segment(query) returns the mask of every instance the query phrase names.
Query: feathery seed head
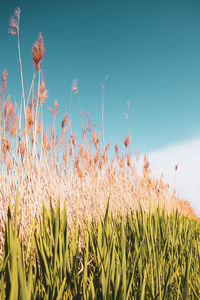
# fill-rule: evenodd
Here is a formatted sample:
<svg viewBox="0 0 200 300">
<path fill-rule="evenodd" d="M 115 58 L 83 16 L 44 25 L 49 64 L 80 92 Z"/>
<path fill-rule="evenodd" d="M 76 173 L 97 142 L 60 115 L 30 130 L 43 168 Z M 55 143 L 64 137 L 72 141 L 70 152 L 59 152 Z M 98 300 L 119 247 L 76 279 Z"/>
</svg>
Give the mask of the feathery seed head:
<svg viewBox="0 0 200 300">
<path fill-rule="evenodd" d="M 111 143 L 110 141 L 106 146 L 105 148 L 105 152 L 107 152 L 109 147 Z"/>
<path fill-rule="evenodd" d="M 127 166 L 130 167 L 131 165 L 131 158 L 129 154 L 127 154 Z"/>
<path fill-rule="evenodd" d="M 54 109 L 53 109 L 49 107 L 48 108 L 54 117 L 55 119 L 58 111 L 58 103 L 55 99 L 54 104 Z"/>
<path fill-rule="evenodd" d="M 116 143 L 115 148 L 115 152 L 118 156 L 119 148 L 117 144 Z"/>
<path fill-rule="evenodd" d="M 49 141 L 48 137 L 46 133 L 44 133 L 43 138 L 43 147 L 45 153 L 50 147 L 49 142 Z"/>
<path fill-rule="evenodd" d="M 99 144 L 100 134 L 101 133 L 99 133 L 96 139 L 95 144 L 96 149 L 98 149 L 99 145 L 97 144 Z"/>
<path fill-rule="evenodd" d="M 72 138 L 72 143 L 75 148 L 76 146 L 76 133 L 74 131 Z"/>
<path fill-rule="evenodd" d="M 44 42 L 43 38 L 40 32 L 38 39 L 35 43 L 32 49 L 33 62 L 35 66 L 35 68 L 36 70 L 41 68 L 40 64 L 43 58 L 45 53 Z"/>
<path fill-rule="evenodd" d="M 56 99 L 54 102 L 54 110 L 57 115 L 58 109 L 58 103 Z"/>
<path fill-rule="evenodd" d="M 11 170 L 12 166 L 12 161 L 10 157 L 7 157 L 6 161 L 5 161 L 7 169 L 10 170 Z"/>
<path fill-rule="evenodd" d="M 64 129 L 66 120 L 67 120 L 68 116 L 67 114 L 66 114 L 63 119 L 62 122 L 62 126 L 61 124 L 62 129 Z"/>
<path fill-rule="evenodd" d="M 5 121 L 6 119 L 9 111 L 9 107 L 10 97 L 9 95 L 5 102 L 3 106 L 4 108 L 3 113 L 3 117 Z"/>
<path fill-rule="evenodd" d="M 13 15 L 10 19 L 10 24 L 9 33 L 11 33 L 13 35 L 17 35 L 19 32 L 19 28 L 20 12 L 21 12 L 19 7 L 15 9 L 14 14 L 14 18 Z"/>
<path fill-rule="evenodd" d="M 77 79 L 74 79 L 72 87 L 72 91 L 73 91 L 77 94 L 78 94 L 77 81 Z"/>
<path fill-rule="evenodd" d="M 11 131 L 10 129 L 11 138 L 13 139 L 16 133 L 17 127 L 18 118 L 16 116 L 15 118 L 12 122 Z"/>
<path fill-rule="evenodd" d="M 67 160 L 68 156 L 67 151 L 64 151 L 63 154 L 63 159 L 65 163 L 66 165 L 68 160 L 68 158 Z"/>
<path fill-rule="evenodd" d="M 127 135 L 124 141 L 124 144 L 126 148 L 129 146 L 131 140 L 129 135 Z"/>
<path fill-rule="evenodd" d="M 11 150 L 11 143 L 9 139 L 8 138 L 4 138 L 3 141 L 3 151 L 4 153 L 8 151 L 9 153 Z"/>
<path fill-rule="evenodd" d="M 40 86 L 39 96 L 40 104 L 46 103 L 45 102 L 44 100 L 47 98 L 47 90 L 45 88 L 45 84 L 44 80 L 42 80 Z"/>
<path fill-rule="evenodd" d="M 92 135 L 92 143 L 95 144 L 96 138 L 96 132 L 94 128 L 94 131 Z"/>
<path fill-rule="evenodd" d="M 2 88 L 4 94 L 7 88 L 7 74 L 8 76 L 7 71 L 5 68 L 4 71 L 3 70 L 1 78 L 2 82 Z"/>
<path fill-rule="evenodd" d="M 24 142 L 20 142 L 19 146 L 18 147 L 18 153 L 21 153 L 23 155 L 25 152 L 25 147 Z"/>
<path fill-rule="evenodd" d="M 16 105 L 16 102 L 14 106 L 12 102 L 10 104 L 9 116 L 10 114 L 11 119 L 14 119 L 16 114 L 17 103 Z"/>
</svg>

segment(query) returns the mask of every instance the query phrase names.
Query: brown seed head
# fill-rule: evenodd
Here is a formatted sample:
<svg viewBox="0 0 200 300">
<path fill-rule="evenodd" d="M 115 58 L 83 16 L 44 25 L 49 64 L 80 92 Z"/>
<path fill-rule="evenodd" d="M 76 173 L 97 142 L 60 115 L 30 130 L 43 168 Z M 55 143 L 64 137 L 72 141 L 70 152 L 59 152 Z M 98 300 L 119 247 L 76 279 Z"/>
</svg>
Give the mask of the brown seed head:
<svg viewBox="0 0 200 300">
<path fill-rule="evenodd" d="M 131 158 L 129 154 L 127 154 L 127 166 L 130 167 L 131 165 Z"/>
<path fill-rule="evenodd" d="M 109 147 L 111 143 L 110 141 L 106 146 L 105 148 L 105 152 L 107 152 Z"/>
<path fill-rule="evenodd" d="M 54 102 L 54 110 L 56 113 L 57 115 L 58 109 L 58 103 L 56 99 Z"/>
<path fill-rule="evenodd" d="M 11 33 L 13 35 L 17 35 L 19 32 L 19 28 L 20 12 L 21 12 L 19 7 L 15 9 L 14 14 L 14 18 L 13 15 L 10 19 L 10 24 L 9 33 Z"/>
<path fill-rule="evenodd" d="M 149 167 L 149 162 L 147 160 L 144 165 L 144 169 L 146 169 L 146 171 Z"/>
<path fill-rule="evenodd" d="M 80 145 L 79 146 L 79 153 L 81 157 L 82 158 L 83 158 L 84 152 L 84 144 Z"/>
<path fill-rule="evenodd" d="M 39 134 L 41 130 L 41 125 L 37 120 L 36 129 L 36 133 Z"/>
<path fill-rule="evenodd" d="M 6 160 L 6 167 L 9 169 L 7 170 L 11 170 L 12 166 L 12 161 L 10 157 L 9 156 Z"/>
<path fill-rule="evenodd" d="M 18 147 L 18 154 L 19 152 L 23 155 L 25 151 L 25 147 L 24 142 L 21 142 Z"/>
<path fill-rule="evenodd" d="M 82 139 L 83 137 L 83 141 L 85 144 L 86 138 L 86 130 L 84 130 L 83 133 Z"/>
<path fill-rule="evenodd" d="M 16 133 L 17 127 L 17 122 L 18 118 L 16 116 L 15 118 L 12 122 L 11 131 L 10 129 L 11 138 L 13 139 Z"/>
<path fill-rule="evenodd" d="M 66 114 L 63 119 L 62 122 L 62 126 L 61 124 L 62 129 L 64 129 L 66 120 L 67 120 L 68 116 L 67 114 Z"/>
<path fill-rule="evenodd" d="M 9 131 L 10 119 L 10 115 L 8 113 L 7 123 L 6 121 L 5 129 L 7 133 Z"/>
<path fill-rule="evenodd" d="M 30 101 L 29 106 L 29 108 L 31 112 L 32 112 L 36 103 L 36 97 L 35 97 Z"/>
<path fill-rule="evenodd" d="M 119 149 L 117 143 L 115 146 L 115 152 L 118 156 Z"/>
<path fill-rule="evenodd" d="M 92 143 L 95 144 L 96 138 L 96 133 L 95 128 L 92 136 Z"/>
<path fill-rule="evenodd" d="M 125 164 L 125 160 L 123 154 L 122 157 L 119 161 L 119 167 L 122 168 L 123 168 Z"/>
<path fill-rule="evenodd" d="M 26 117 L 25 124 L 27 132 L 29 133 L 34 123 L 35 118 L 33 108 L 32 109 L 30 105 L 27 109 L 26 113 Z"/>
<path fill-rule="evenodd" d="M 129 146 L 131 140 L 129 135 L 127 135 L 124 141 L 124 144 L 126 148 Z"/>
<path fill-rule="evenodd" d="M 44 133 L 43 140 L 43 146 L 44 152 L 45 152 L 50 148 L 48 136 L 47 137 L 46 133 Z"/>
<path fill-rule="evenodd" d="M 33 62 L 35 66 L 35 69 L 40 69 L 40 64 L 43 58 L 45 53 L 44 42 L 43 38 L 40 32 L 38 39 L 35 43 L 32 49 L 32 52 Z"/>
<path fill-rule="evenodd" d="M 15 118 L 16 110 L 16 106 L 17 108 L 16 102 L 14 106 L 11 101 L 10 106 L 9 114 L 12 120 L 13 119 Z"/>
<path fill-rule="evenodd" d="M 63 159 L 65 163 L 66 165 L 67 163 L 67 158 L 68 156 L 67 151 L 64 151 L 63 154 Z"/>
<path fill-rule="evenodd" d="M 74 91 L 77 95 L 78 91 L 77 84 L 77 79 L 74 79 L 72 87 L 72 91 Z"/>
<path fill-rule="evenodd" d="M 54 104 L 54 109 L 53 109 L 49 107 L 48 108 L 54 117 L 55 119 L 58 111 L 58 103 L 55 99 Z"/>
<path fill-rule="evenodd" d="M 76 146 L 76 133 L 73 133 L 72 139 L 72 143 L 75 148 Z"/>
<path fill-rule="evenodd" d="M 40 85 L 40 89 L 39 94 L 40 104 L 46 103 L 45 102 L 44 100 L 47 98 L 47 90 L 45 88 L 45 84 L 44 80 L 42 80 Z"/>
<path fill-rule="evenodd" d="M 8 138 L 4 138 L 3 141 L 3 151 L 4 153 L 8 151 L 9 153 L 11 150 L 11 143 L 9 139 Z"/>
<path fill-rule="evenodd" d="M 81 179 L 83 177 L 83 173 L 80 167 L 78 167 L 77 170 L 78 175 Z"/>
<path fill-rule="evenodd" d="M 37 141 L 37 136 L 36 138 L 32 132 L 32 139 L 31 137 L 32 145 L 37 144 L 38 140 Z"/>
<path fill-rule="evenodd" d="M 144 156 L 144 171 L 147 171 L 149 167 L 150 163 L 149 163 L 146 153 Z"/>
<path fill-rule="evenodd" d="M 102 158 L 99 162 L 99 169 L 102 170 L 103 164 Z"/>
<path fill-rule="evenodd" d="M 5 93 L 7 88 L 7 74 L 8 76 L 7 71 L 5 68 L 4 71 L 3 70 L 1 78 L 2 82 L 2 87 L 3 93 Z"/>
<path fill-rule="evenodd" d="M 10 97 L 9 95 L 4 104 L 3 116 L 4 120 L 6 120 L 9 110 L 9 105 Z"/>
<path fill-rule="evenodd" d="M 96 152 L 94 160 L 95 164 L 96 164 L 100 156 L 100 150 L 99 148 Z"/>
<path fill-rule="evenodd" d="M 99 133 L 96 139 L 95 144 L 96 149 L 98 149 L 99 145 L 100 133 Z"/>
</svg>

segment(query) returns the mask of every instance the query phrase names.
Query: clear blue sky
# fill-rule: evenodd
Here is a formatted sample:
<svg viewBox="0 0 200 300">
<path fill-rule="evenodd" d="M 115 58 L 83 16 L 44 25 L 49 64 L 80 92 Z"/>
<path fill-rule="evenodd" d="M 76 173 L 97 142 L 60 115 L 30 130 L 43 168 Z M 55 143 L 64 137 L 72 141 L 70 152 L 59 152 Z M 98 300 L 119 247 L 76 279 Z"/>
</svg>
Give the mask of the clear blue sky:
<svg viewBox="0 0 200 300">
<path fill-rule="evenodd" d="M 27 1 L 1 0 L 0 21 L 0 71 L 7 67 L 8 77 L 8 92 L 14 102 L 20 103 L 20 90 L 19 69 L 16 37 L 8 34 L 9 19 L 17 6 L 21 7 L 20 34 L 26 97 L 31 80 L 33 70 L 31 49 L 40 31 L 43 35 L 46 49 L 45 57 L 42 64 L 48 93 L 45 115 L 45 122 L 51 124 L 52 117 L 47 108 L 57 99 L 59 104 L 59 125 L 64 114 L 69 111 L 69 99 L 73 79 L 77 78 L 82 111 L 90 112 L 92 123 L 101 126 L 101 103 L 102 99 L 101 84 L 108 73 L 109 77 L 106 84 L 104 124 L 106 142 L 118 143 L 122 145 L 124 138 L 128 131 L 128 123 L 124 115 L 127 111 L 126 102 L 129 101 L 131 106 L 131 121 L 133 144 L 133 150 L 146 151 L 154 151 L 175 143 L 200 137 L 200 0 L 138 1 L 132 0 L 73 0 L 59 1 L 43 0 Z M 73 127 L 80 132 L 80 120 L 77 103 L 74 97 L 72 105 L 72 119 Z"/>
</svg>

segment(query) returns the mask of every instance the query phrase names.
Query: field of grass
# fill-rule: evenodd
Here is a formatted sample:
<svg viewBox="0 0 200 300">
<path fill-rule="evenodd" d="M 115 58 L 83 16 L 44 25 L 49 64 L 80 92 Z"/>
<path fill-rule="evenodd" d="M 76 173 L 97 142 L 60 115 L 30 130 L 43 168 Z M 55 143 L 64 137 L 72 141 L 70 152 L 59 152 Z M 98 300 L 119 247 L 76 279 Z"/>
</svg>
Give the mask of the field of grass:
<svg viewBox="0 0 200 300">
<path fill-rule="evenodd" d="M 8 210 L 7 225 L 5 232 L 5 243 L 2 261 L 0 267 L 0 291 L 1 299 L 20 299 L 24 300 L 33 299 L 117 299 L 200 299 L 200 223 L 192 218 L 186 217 L 177 212 L 168 215 L 158 209 L 153 213 L 149 210 L 148 214 L 141 209 L 134 213 L 124 216 L 120 214 L 114 218 L 109 211 L 109 202 L 103 218 L 88 220 L 79 225 L 77 218 L 73 229 L 69 227 L 66 211 L 66 201 L 62 211 L 60 211 L 59 201 L 55 212 L 50 204 L 49 212 L 44 206 L 39 225 L 33 232 L 25 243 L 20 244 L 17 237 L 19 233 L 19 226 L 16 218 L 12 225 L 10 206 Z"/>
<path fill-rule="evenodd" d="M 60 125 L 60 132 L 57 138 L 55 123 L 58 112 L 58 104 L 55 100 L 53 109 L 47 106 L 47 92 L 41 65 L 45 52 L 43 37 L 40 33 L 32 49 L 34 72 L 27 97 L 24 92 L 23 77 L 19 33 L 20 10 L 16 9 L 10 21 L 10 33 L 16 37 L 18 48 L 22 95 L 19 113 L 11 97 L 7 95 L 7 70 L 2 71 L 0 95 L 0 152 L 1 168 L 0 185 L 1 189 L 0 200 L 0 293 L 10 299 L 17 299 L 15 295 L 20 294 L 19 299 L 80 299 L 131 299 L 186 299 L 186 294 L 197 300 L 199 296 L 199 223 L 188 203 L 179 199 L 174 190 L 160 178 L 155 178 L 152 174 L 147 155 L 143 157 L 143 168 L 142 173 L 137 170 L 138 157 L 134 158 L 131 149 L 131 135 L 126 135 L 124 142 L 124 151 L 120 152 L 117 144 L 114 153 L 109 152 L 110 144 L 104 145 L 103 111 L 104 103 L 104 90 L 102 97 L 102 115 L 101 134 L 92 128 L 87 113 L 84 120 L 81 110 L 78 87 L 75 79 L 71 92 L 77 99 L 82 127 L 82 139 L 80 143 L 72 129 L 70 112 L 66 112 Z M 44 132 L 43 110 L 47 108 L 52 112 L 53 126 L 48 132 Z M 109 200 L 109 213 L 105 211 Z M 17 196 L 17 210 L 14 210 Z M 60 218 L 60 208 L 63 214 Z M 118 215 L 123 213 L 124 218 Z M 15 224 L 13 230 L 11 223 Z"/>
</svg>

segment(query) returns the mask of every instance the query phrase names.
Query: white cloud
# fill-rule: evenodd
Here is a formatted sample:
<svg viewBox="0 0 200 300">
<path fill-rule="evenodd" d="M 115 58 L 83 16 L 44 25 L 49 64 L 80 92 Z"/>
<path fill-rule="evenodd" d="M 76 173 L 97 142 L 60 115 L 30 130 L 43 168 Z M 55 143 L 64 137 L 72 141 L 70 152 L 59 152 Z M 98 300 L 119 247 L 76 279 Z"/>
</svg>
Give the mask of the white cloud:
<svg viewBox="0 0 200 300">
<path fill-rule="evenodd" d="M 153 174 L 158 175 L 164 172 L 164 177 L 171 185 L 175 187 L 177 191 L 181 198 L 190 202 L 196 213 L 200 216 L 200 138 L 195 140 L 176 145 L 173 145 L 165 149 L 159 151 L 153 152 L 148 155 L 152 170 Z M 178 169 L 175 173 L 175 167 L 178 163 Z"/>
</svg>

